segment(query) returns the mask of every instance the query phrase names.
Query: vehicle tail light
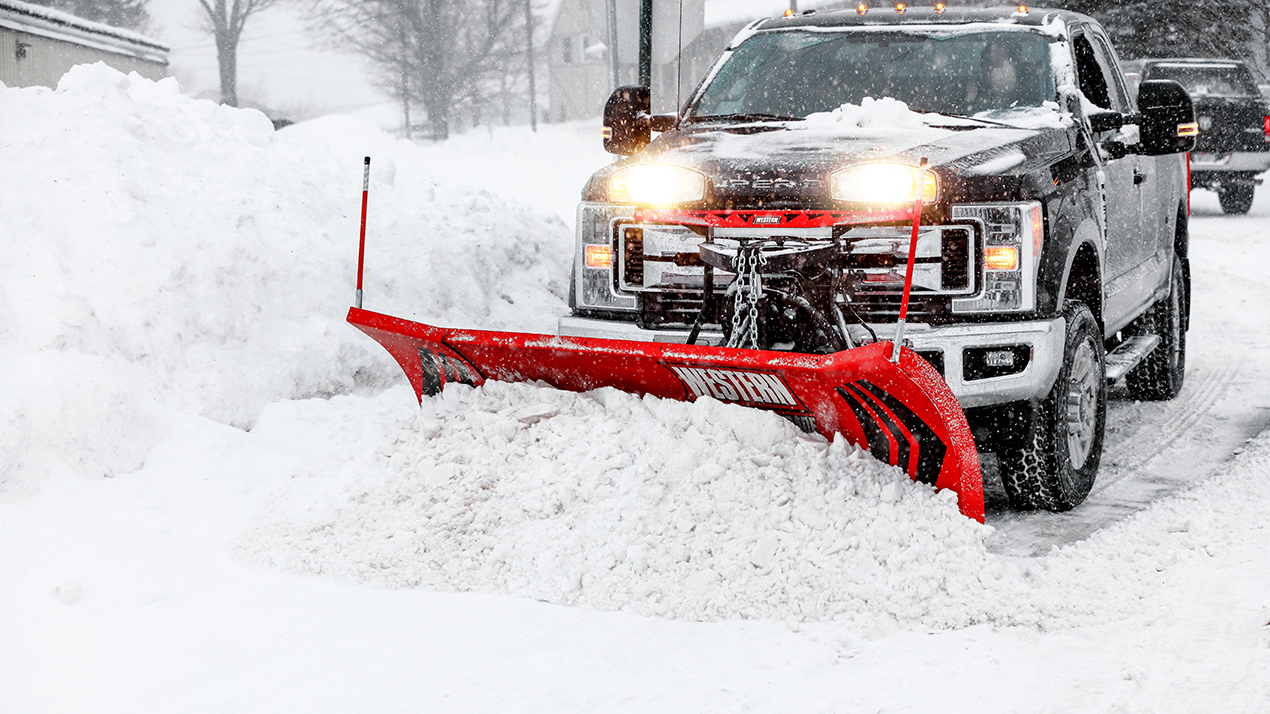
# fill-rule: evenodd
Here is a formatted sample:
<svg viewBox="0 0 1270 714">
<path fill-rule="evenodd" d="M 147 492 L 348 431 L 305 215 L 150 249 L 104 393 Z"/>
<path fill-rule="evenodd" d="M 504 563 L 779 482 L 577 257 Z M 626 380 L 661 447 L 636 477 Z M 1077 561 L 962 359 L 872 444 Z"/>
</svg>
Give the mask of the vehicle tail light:
<svg viewBox="0 0 1270 714">
<path fill-rule="evenodd" d="M 1270 116 L 1265 116 L 1263 124 L 1263 140 L 1268 143 L 1270 143 Z"/>
</svg>

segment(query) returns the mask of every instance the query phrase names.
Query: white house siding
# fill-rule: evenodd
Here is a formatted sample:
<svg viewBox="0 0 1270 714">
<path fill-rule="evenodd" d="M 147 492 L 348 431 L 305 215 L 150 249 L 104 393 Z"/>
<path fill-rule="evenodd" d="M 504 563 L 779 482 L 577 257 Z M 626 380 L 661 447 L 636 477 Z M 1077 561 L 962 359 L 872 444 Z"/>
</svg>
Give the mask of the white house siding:
<svg viewBox="0 0 1270 714">
<path fill-rule="evenodd" d="M 157 80 L 167 76 L 167 47 L 136 33 L 86 21 L 69 14 L 12 0 L 0 0 L 0 82 L 12 87 L 42 86 L 55 87 L 65 72 L 77 64 L 102 62 L 122 72 L 135 72 L 149 79 Z"/>
<path fill-rule="evenodd" d="M 607 42 L 605 0 L 562 0 L 553 23 L 550 43 L 551 55 L 548 67 L 551 103 L 550 118 L 555 121 L 599 116 L 611 91 L 607 55 L 602 54 L 590 59 L 582 66 L 562 62 L 565 38 L 585 35 L 599 42 Z M 683 47 L 681 67 L 677 62 L 654 63 L 651 80 L 652 108 L 655 113 L 674 113 L 681 107 L 727 44 L 744 25 L 756 17 L 776 16 L 789 6 L 788 0 L 706 0 L 704 6 L 704 30 Z M 622 44 L 620 53 L 623 58 L 634 57 L 638 40 L 633 23 L 628 17 L 620 31 Z M 620 64 L 620 85 L 635 84 L 639 81 L 637 62 L 627 61 Z M 848 4 L 840 0 L 820 0 L 799 2 L 800 7 L 827 7 Z M 619 15 L 629 16 L 639 0 L 618 0 Z"/>
<path fill-rule="evenodd" d="M 563 0 L 557 10 L 549 41 L 547 45 L 550 94 L 549 116 L 552 121 L 564 121 L 595 116 L 602 112 L 610 85 L 607 52 L 587 54 L 586 47 L 607 42 L 605 8 L 604 0 Z"/>
</svg>

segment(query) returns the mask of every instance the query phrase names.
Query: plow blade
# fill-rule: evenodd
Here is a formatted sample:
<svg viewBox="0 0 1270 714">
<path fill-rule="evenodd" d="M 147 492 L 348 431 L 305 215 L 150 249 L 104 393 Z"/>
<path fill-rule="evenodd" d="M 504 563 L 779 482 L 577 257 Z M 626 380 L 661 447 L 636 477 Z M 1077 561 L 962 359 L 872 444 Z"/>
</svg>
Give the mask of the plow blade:
<svg viewBox="0 0 1270 714">
<path fill-rule="evenodd" d="M 801 427 L 832 439 L 836 433 L 871 452 L 875 458 L 905 470 L 911 478 L 957 493 L 961 513 L 982 523 L 984 519 L 983 490 L 977 451 L 961 407 L 937 371 L 914 352 L 903 348 L 898 364 L 890 361 L 891 343 L 881 342 L 827 355 L 816 355 L 691 345 L 440 328 L 353 307 L 346 319 L 385 347 L 404 370 L 418 397 L 437 394 L 450 381 L 478 386 L 488 379 L 504 381 L 541 381 L 563 390 L 582 392 L 606 386 L 635 394 L 687 401 L 707 396 L 730 403 L 776 411 Z"/>
</svg>

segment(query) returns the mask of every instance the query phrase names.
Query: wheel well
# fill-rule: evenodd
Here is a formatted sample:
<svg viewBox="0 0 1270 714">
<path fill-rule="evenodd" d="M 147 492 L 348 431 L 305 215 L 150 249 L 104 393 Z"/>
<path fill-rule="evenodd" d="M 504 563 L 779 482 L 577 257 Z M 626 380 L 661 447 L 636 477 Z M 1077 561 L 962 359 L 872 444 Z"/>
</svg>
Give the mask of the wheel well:
<svg viewBox="0 0 1270 714">
<path fill-rule="evenodd" d="M 1180 258 L 1184 259 L 1188 258 L 1189 244 L 1189 238 L 1188 217 L 1184 206 L 1180 206 L 1178 212 L 1176 223 L 1174 242 L 1173 246 L 1175 254 Z"/>
<path fill-rule="evenodd" d="M 1080 246 L 1072 263 L 1065 290 L 1065 299 L 1082 301 L 1088 307 L 1101 327 L 1104 327 L 1102 316 L 1102 293 L 1097 256 L 1092 246 L 1087 243 Z"/>
</svg>

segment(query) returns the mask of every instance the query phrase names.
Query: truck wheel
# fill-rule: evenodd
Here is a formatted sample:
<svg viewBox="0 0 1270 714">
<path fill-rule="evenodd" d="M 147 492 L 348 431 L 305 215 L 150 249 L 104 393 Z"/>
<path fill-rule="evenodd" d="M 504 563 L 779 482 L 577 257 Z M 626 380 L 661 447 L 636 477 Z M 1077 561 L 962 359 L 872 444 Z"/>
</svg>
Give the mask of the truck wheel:
<svg viewBox="0 0 1270 714">
<path fill-rule="evenodd" d="M 1249 185 L 1237 184 L 1229 186 L 1223 186 L 1218 189 L 1219 202 L 1224 213 L 1229 214 L 1246 214 L 1251 208 L 1256 187 Z"/>
<path fill-rule="evenodd" d="M 1106 412 L 1105 353 L 1101 331 L 1088 307 L 1082 303 L 1069 301 L 1065 307 L 1066 331 L 1064 360 L 1050 393 L 1033 407 L 1029 434 L 1018 448 L 1005 448 L 998 454 L 1003 484 L 1011 506 L 1017 509 L 1069 510 L 1082 503 L 1091 489 L 1099 466 L 1104 438 Z"/>
<path fill-rule="evenodd" d="M 1186 335 L 1183 322 L 1185 286 L 1181 262 L 1178 256 L 1173 256 L 1169 296 L 1157 303 L 1128 330 L 1134 334 L 1158 334 L 1161 340 L 1155 349 L 1135 368 L 1126 375 L 1126 385 L 1132 399 L 1147 401 L 1162 401 L 1174 398 L 1179 392 L 1183 384 L 1185 365 Z"/>
</svg>

